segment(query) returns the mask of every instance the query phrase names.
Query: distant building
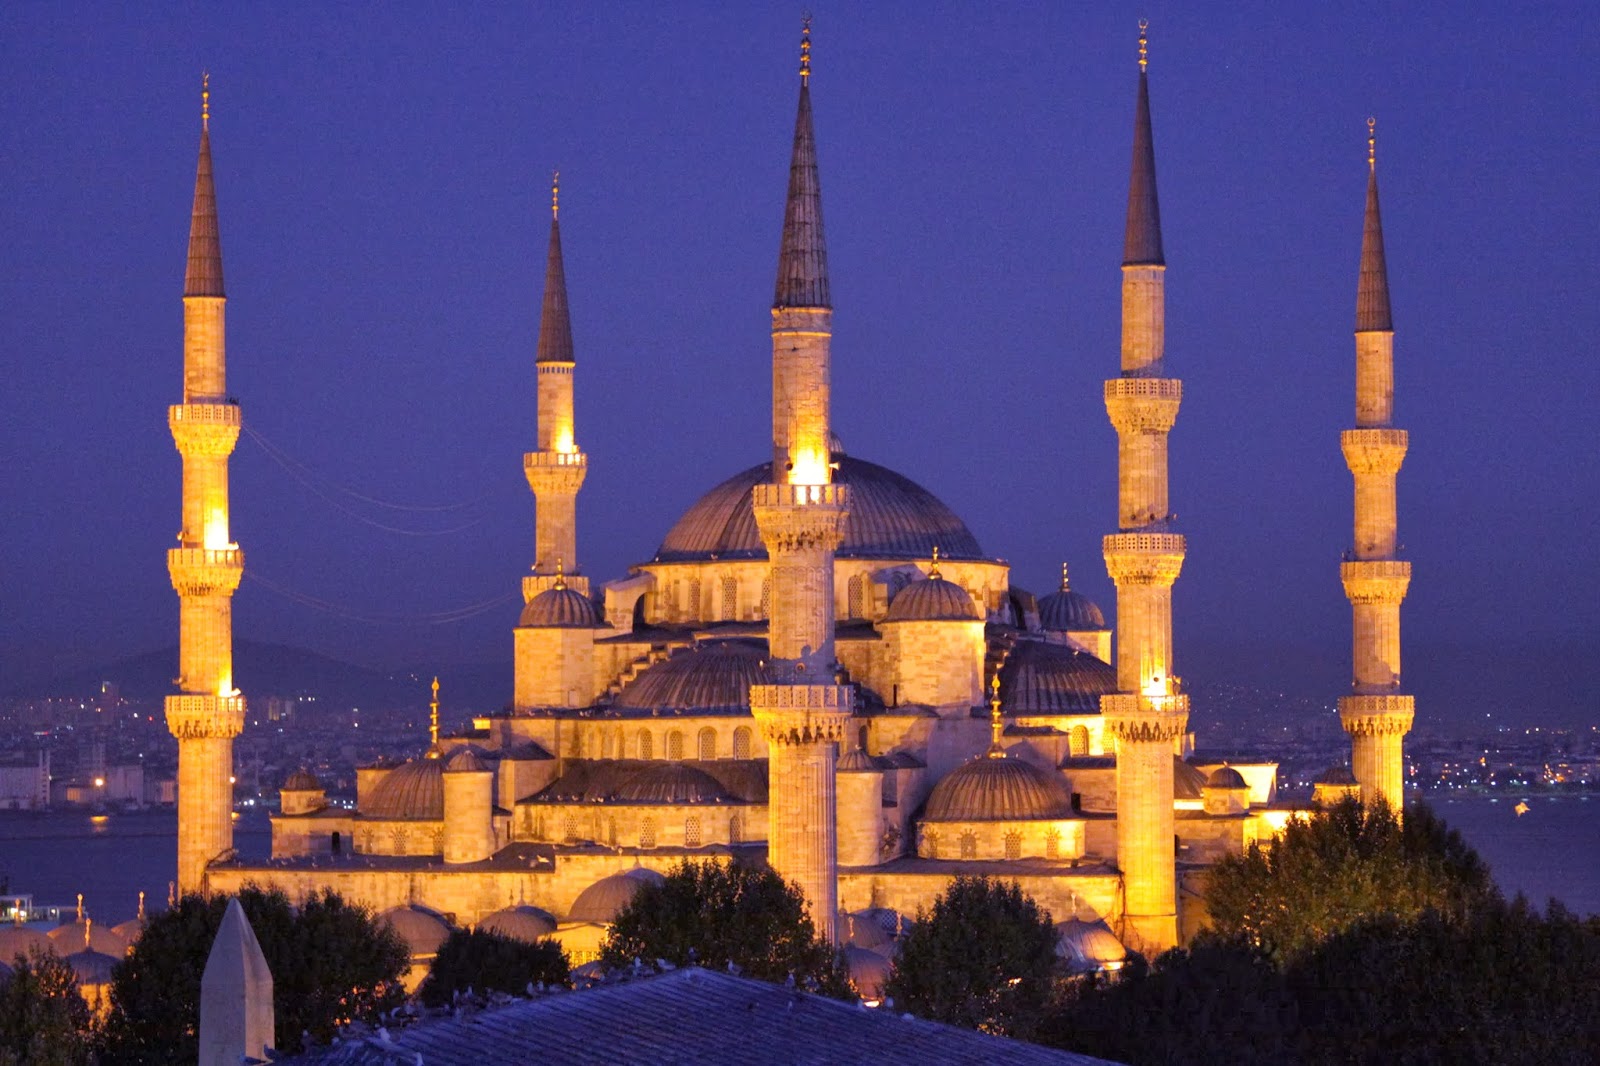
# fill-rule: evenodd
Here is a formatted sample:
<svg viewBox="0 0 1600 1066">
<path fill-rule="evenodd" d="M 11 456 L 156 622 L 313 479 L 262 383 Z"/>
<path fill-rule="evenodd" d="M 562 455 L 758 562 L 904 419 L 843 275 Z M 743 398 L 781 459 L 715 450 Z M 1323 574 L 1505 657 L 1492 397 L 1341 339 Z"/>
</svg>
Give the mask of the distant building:
<svg viewBox="0 0 1600 1066">
<path fill-rule="evenodd" d="M 40 810 L 48 808 L 50 801 L 50 756 L 47 750 L 40 749 L 34 762 L 17 765 L 0 765 L 0 809 L 15 810 Z"/>
</svg>

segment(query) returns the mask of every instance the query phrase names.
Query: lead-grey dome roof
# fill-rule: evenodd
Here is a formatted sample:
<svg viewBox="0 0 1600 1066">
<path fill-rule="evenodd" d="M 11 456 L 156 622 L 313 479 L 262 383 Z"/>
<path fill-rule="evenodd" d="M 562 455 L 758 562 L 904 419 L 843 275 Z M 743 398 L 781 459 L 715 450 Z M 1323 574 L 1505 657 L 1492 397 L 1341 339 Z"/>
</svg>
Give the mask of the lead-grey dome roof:
<svg viewBox="0 0 1600 1066">
<path fill-rule="evenodd" d="M 574 588 L 563 585 L 544 590 L 527 603 L 520 616 L 519 626 L 533 628 L 595 628 L 599 626 L 599 619 L 593 601 Z"/>
<path fill-rule="evenodd" d="M 1017 640 L 1012 643 L 1000 668 L 1001 696 L 1007 714 L 1098 714 L 1100 696 L 1117 691 L 1116 668 L 1072 646 L 1040 640 Z"/>
<path fill-rule="evenodd" d="M 849 486 L 849 518 L 836 557 L 893 558 L 929 558 L 937 545 L 943 559 L 977 560 L 986 558 L 974 536 L 961 520 L 929 491 L 890 469 L 836 452 L 834 482 Z M 687 562 L 720 559 L 766 559 L 754 518 L 752 496 L 754 485 L 771 479 L 771 463 L 763 463 L 740 472 L 707 492 L 671 528 L 655 556 L 659 562 Z"/>
<path fill-rule="evenodd" d="M 1038 603 L 1041 625 L 1044 629 L 1059 631 L 1079 631 L 1102 630 L 1107 628 L 1103 612 L 1100 607 L 1082 593 L 1068 589 L 1060 589 L 1040 599 Z"/>
<path fill-rule="evenodd" d="M 366 818 L 393 820 L 418 820 L 435 821 L 443 818 L 443 803 L 442 760 L 438 758 L 425 758 L 408 762 L 388 772 L 375 787 L 370 801 L 360 806 L 359 813 Z"/>
<path fill-rule="evenodd" d="M 704 771 L 678 763 L 660 763 L 641 770 L 619 789 L 616 795 L 617 802 L 666 805 L 721 803 L 730 798 L 719 782 Z"/>
<path fill-rule="evenodd" d="M 1003 821 L 1068 818 L 1072 816 L 1071 796 L 1062 778 L 1017 758 L 980 756 L 958 768 L 940 781 L 929 796 L 924 815 L 925 820 L 940 822 Z"/>
<path fill-rule="evenodd" d="M 981 618 L 970 594 L 963 588 L 935 574 L 925 580 L 915 581 L 901 589 L 891 600 L 885 622 L 922 621 L 977 621 Z"/>
<path fill-rule="evenodd" d="M 679 648 L 665 659 L 650 666 L 627 684 L 615 698 L 613 706 L 635 710 L 690 710 L 721 713 L 740 713 L 748 710 L 750 686 L 770 681 L 763 661 L 768 653 L 764 642 L 746 639 L 728 639 Z"/>
</svg>

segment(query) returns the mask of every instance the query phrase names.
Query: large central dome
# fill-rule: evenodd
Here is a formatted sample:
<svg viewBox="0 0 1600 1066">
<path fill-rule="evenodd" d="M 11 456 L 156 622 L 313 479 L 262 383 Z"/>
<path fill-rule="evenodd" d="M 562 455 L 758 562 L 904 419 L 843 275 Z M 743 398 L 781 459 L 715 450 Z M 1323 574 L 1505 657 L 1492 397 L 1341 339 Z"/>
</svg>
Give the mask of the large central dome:
<svg viewBox="0 0 1600 1066">
<path fill-rule="evenodd" d="M 923 487 L 889 469 L 836 452 L 835 482 L 850 486 L 849 517 L 837 557 L 907 559 L 928 558 L 936 545 L 942 558 L 956 560 L 979 560 L 985 558 L 975 537 L 953 512 Z M 720 559 L 766 559 L 754 518 L 752 500 L 754 486 L 771 478 L 771 463 L 762 463 L 739 473 L 705 493 L 672 527 L 656 555 L 659 562 L 687 562 Z"/>
</svg>

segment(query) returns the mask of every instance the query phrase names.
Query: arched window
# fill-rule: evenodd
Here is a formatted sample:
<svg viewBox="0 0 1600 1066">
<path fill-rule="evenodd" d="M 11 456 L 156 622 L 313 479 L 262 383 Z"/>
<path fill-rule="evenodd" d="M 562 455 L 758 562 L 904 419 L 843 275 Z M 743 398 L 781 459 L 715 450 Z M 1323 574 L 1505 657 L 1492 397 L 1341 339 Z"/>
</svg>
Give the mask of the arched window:
<svg viewBox="0 0 1600 1066">
<path fill-rule="evenodd" d="M 646 817 L 641 821 L 640 838 L 640 848 L 655 848 L 657 843 L 656 820 L 651 817 Z"/>
<path fill-rule="evenodd" d="M 705 762 L 717 759 L 716 746 L 716 731 L 711 727 L 704 727 L 698 732 L 697 747 L 697 758 Z"/>
<path fill-rule="evenodd" d="M 610 732 L 602 729 L 600 739 L 600 757 L 603 759 L 610 759 L 612 755 L 611 743 L 612 739 Z"/>
<path fill-rule="evenodd" d="M 1069 735 L 1069 754 L 1074 757 L 1089 756 L 1090 748 L 1089 733 L 1086 727 L 1082 725 L 1078 725 L 1071 728 Z"/>
<path fill-rule="evenodd" d="M 921 842 L 921 850 L 923 857 L 931 859 L 939 859 L 939 834 L 934 829 L 923 830 Z"/>
<path fill-rule="evenodd" d="M 685 821 L 684 840 L 685 846 L 693 848 L 701 846 L 701 823 L 699 818 L 695 816 L 689 816 Z"/>
<path fill-rule="evenodd" d="M 770 618 L 771 580 L 770 575 L 764 579 L 761 590 L 758 616 L 761 618 Z"/>
<path fill-rule="evenodd" d="M 1004 855 L 1007 860 L 1016 860 L 1021 858 L 1022 842 L 1022 834 L 1014 830 L 1006 833 L 1004 837 Z"/>
<path fill-rule="evenodd" d="M 737 620 L 738 596 L 738 581 L 732 576 L 725 576 L 721 581 L 722 593 L 722 604 L 721 617 L 726 620 Z"/>
<path fill-rule="evenodd" d="M 688 581 L 688 590 L 686 606 L 686 617 L 690 620 L 699 620 L 704 616 L 701 607 L 701 582 L 697 577 Z"/>
<path fill-rule="evenodd" d="M 742 843 L 742 820 L 740 815 L 736 813 L 729 818 L 729 831 L 728 833 L 730 845 L 738 845 Z"/>
<path fill-rule="evenodd" d="M 960 858 L 965 860 L 976 859 L 977 855 L 977 834 L 970 829 L 961 834 L 959 845 Z"/>
<path fill-rule="evenodd" d="M 1060 850 L 1060 831 L 1052 826 L 1046 833 L 1045 846 L 1045 855 L 1047 859 L 1055 860 L 1059 858 Z"/>
<path fill-rule="evenodd" d="M 573 812 L 567 812 L 563 820 L 563 840 L 567 843 L 576 842 L 579 838 L 579 830 L 577 817 Z"/>
<path fill-rule="evenodd" d="M 640 729 L 638 739 L 638 758 L 647 760 L 654 758 L 653 753 L 652 734 L 646 729 Z"/>
<path fill-rule="evenodd" d="M 735 729 L 733 737 L 733 759 L 751 759 L 752 733 L 748 726 L 740 726 Z"/>
<path fill-rule="evenodd" d="M 672 730 L 667 733 L 666 744 L 666 758 L 670 760 L 682 760 L 684 756 L 684 740 L 682 732 L 678 730 Z"/>
<path fill-rule="evenodd" d="M 848 585 L 848 602 L 849 616 L 854 619 L 867 619 L 867 587 L 868 577 L 862 573 L 850 578 Z"/>
</svg>

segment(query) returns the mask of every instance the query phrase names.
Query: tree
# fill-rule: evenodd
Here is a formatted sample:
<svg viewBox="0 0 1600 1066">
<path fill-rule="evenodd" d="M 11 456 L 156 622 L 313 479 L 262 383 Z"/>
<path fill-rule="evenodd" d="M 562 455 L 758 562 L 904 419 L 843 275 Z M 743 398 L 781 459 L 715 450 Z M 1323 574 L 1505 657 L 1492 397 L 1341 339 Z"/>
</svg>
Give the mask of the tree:
<svg viewBox="0 0 1600 1066">
<path fill-rule="evenodd" d="M 1424 804 L 1413 804 L 1402 823 L 1381 799 L 1369 806 L 1348 798 L 1303 820 L 1291 821 L 1280 836 L 1267 847 L 1255 842 L 1243 854 L 1224 857 L 1210 871 L 1206 900 L 1213 928 L 1224 937 L 1239 936 L 1267 950 L 1279 963 L 1294 960 L 1332 935 L 1366 919 L 1387 916 L 1406 921 L 1432 909 L 1456 921 L 1499 898 L 1487 867 L 1456 831 L 1448 829 Z"/>
<path fill-rule="evenodd" d="M 520 994 L 532 983 L 565 986 L 569 978 L 569 960 L 560 945 L 549 938 L 530 943 L 486 931 L 453 930 L 441 946 L 419 991 L 424 1002 L 431 1006 L 448 1005 L 455 993 L 469 988 L 481 991 L 498 991 Z"/>
<path fill-rule="evenodd" d="M 644 886 L 617 916 L 602 948 L 602 963 L 613 968 L 660 959 L 675 965 L 695 963 L 719 969 L 732 964 L 750 977 L 779 983 L 793 978 L 799 985 L 838 998 L 851 998 L 847 975 L 833 947 L 818 938 L 801 891 L 771 870 L 740 863 L 686 861 L 671 870 L 661 882 Z"/>
<path fill-rule="evenodd" d="M 331 890 L 317 893 L 296 909 L 281 890 L 246 886 L 238 895 L 273 975 L 276 1038 L 279 1051 L 299 1051 L 306 1032 L 319 1042 L 331 1039 L 340 1024 L 356 1019 L 372 1020 L 404 999 L 401 978 L 410 962 L 406 947 L 390 929 L 376 922 L 366 908 L 349 904 Z M 226 909 L 227 897 L 188 895 L 173 908 L 152 917 L 132 952 L 114 970 L 105 1046 L 106 1060 L 115 1063 L 191 1063 L 197 1058 L 200 988 L 205 963 Z"/>
<path fill-rule="evenodd" d="M 79 990 L 72 968 L 54 953 L 35 951 L 28 956 L 17 956 L 8 963 L 14 970 L 9 978 L 0 977 L 0 1066 L 86 1066 L 93 1061 L 95 1030 L 93 1017 Z"/>
<path fill-rule="evenodd" d="M 884 987 L 885 994 L 897 1008 L 930 1019 L 1025 1039 L 1031 1038 L 1056 983 L 1056 933 L 1050 914 L 1023 893 L 1017 883 L 1005 884 L 985 878 L 958 877 L 935 901 L 931 912 L 919 912 L 914 926 L 902 941 Z"/>
</svg>

